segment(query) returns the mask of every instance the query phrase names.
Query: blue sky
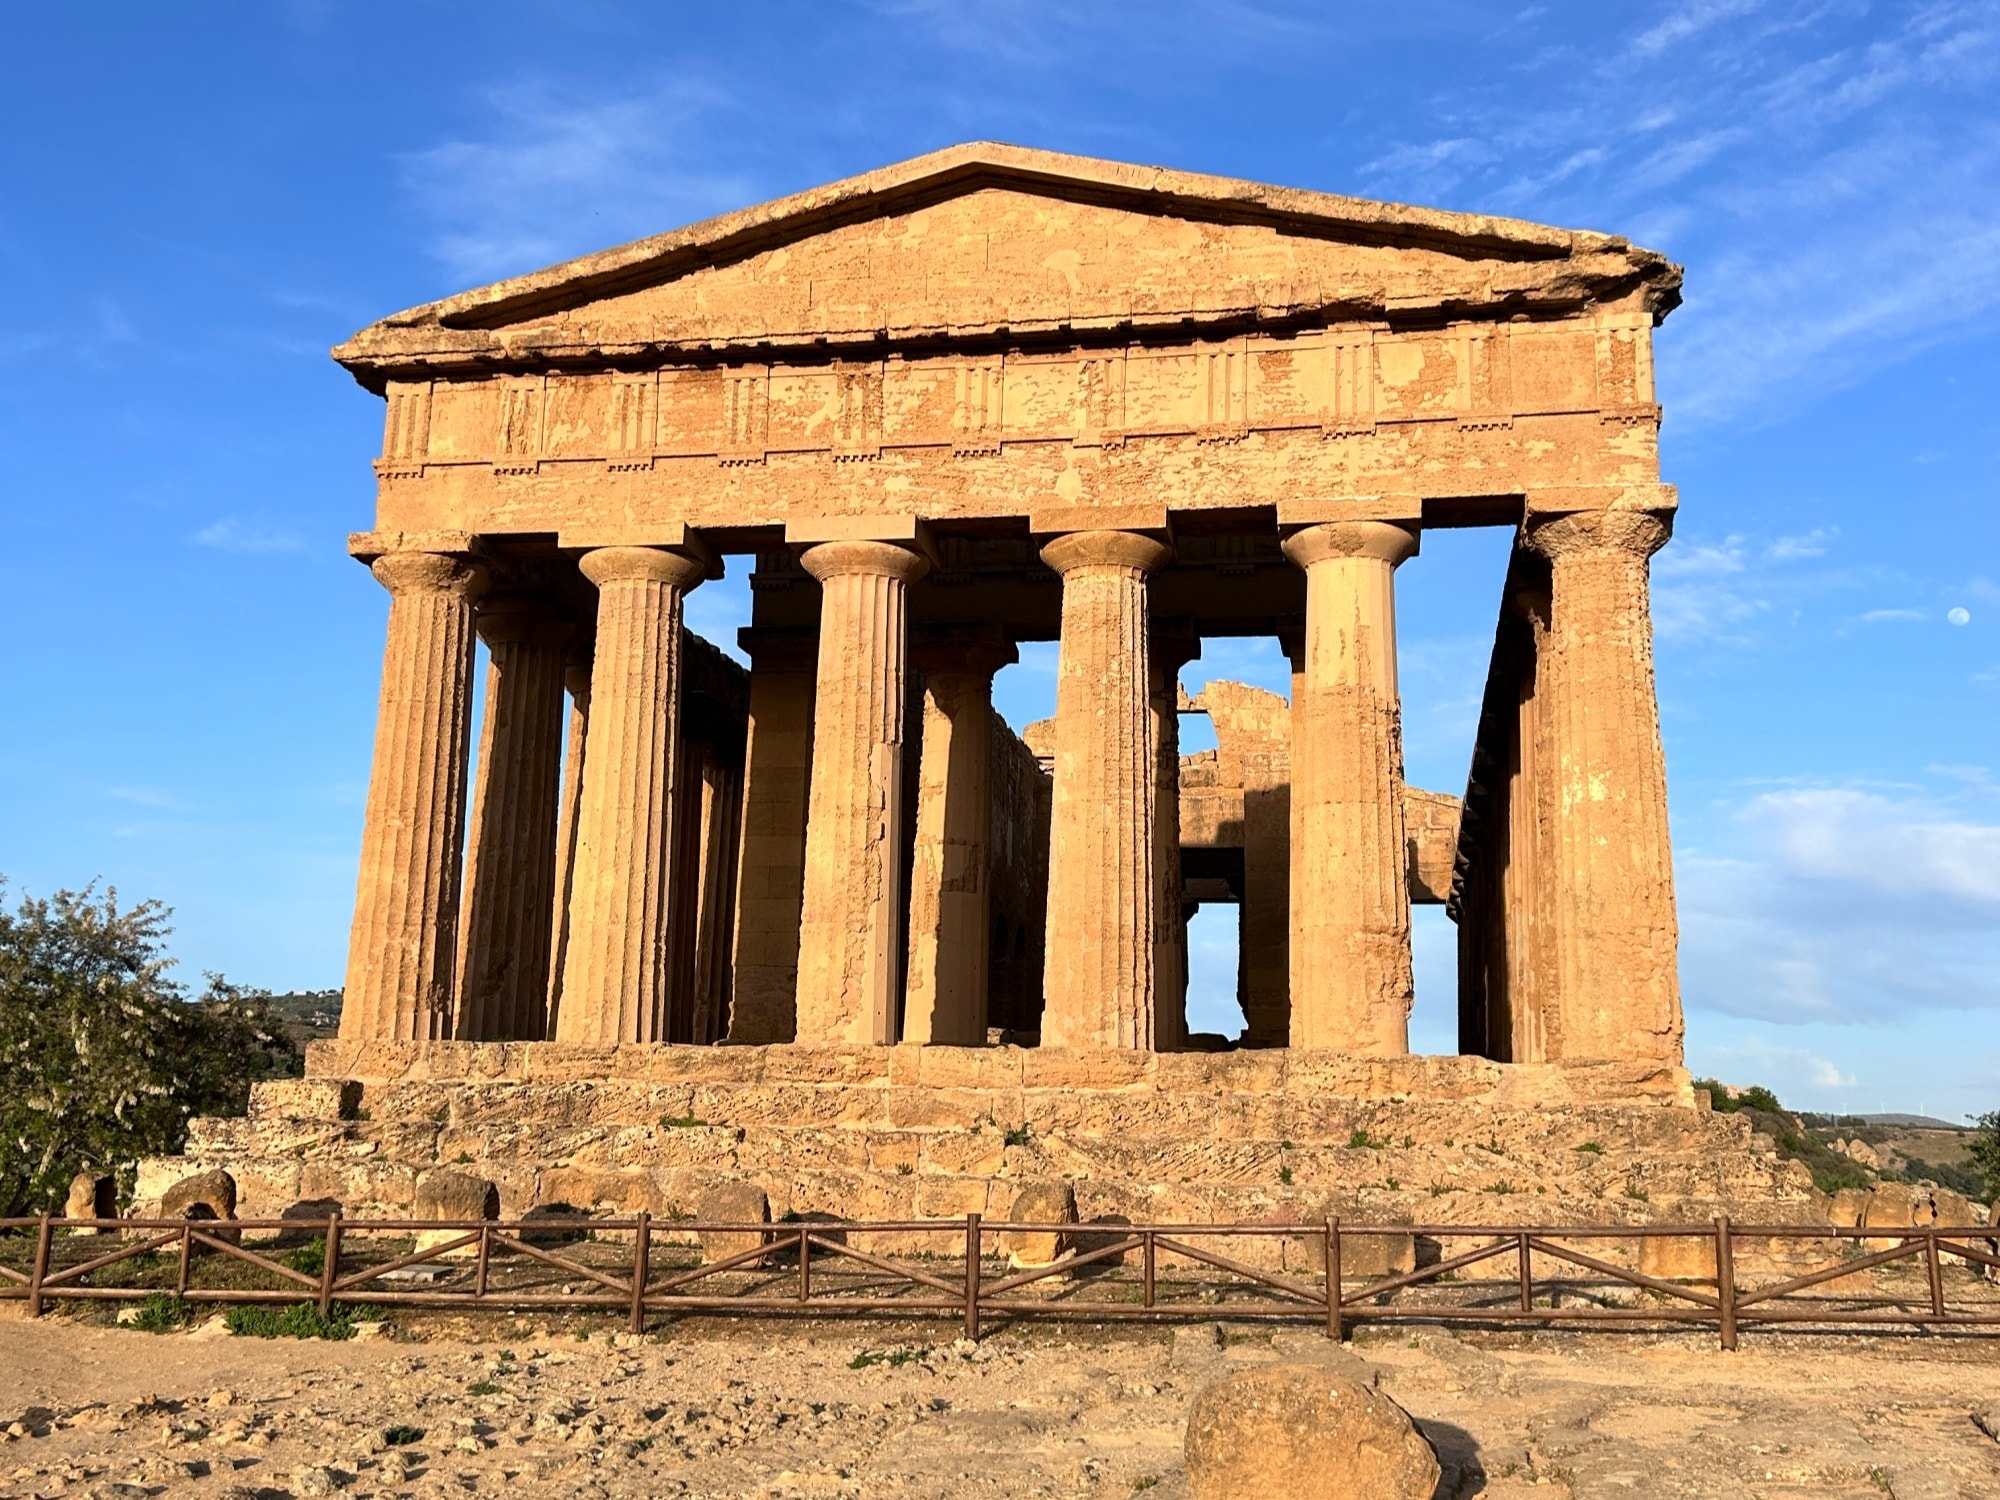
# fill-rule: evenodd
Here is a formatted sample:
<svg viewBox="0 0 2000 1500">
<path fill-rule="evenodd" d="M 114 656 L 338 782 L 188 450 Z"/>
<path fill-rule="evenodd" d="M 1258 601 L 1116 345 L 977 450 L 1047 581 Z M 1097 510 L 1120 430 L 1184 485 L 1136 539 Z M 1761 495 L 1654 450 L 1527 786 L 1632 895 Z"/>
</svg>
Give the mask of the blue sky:
<svg viewBox="0 0 2000 1500">
<path fill-rule="evenodd" d="M 1625 233 L 1687 264 L 1687 301 L 1658 334 L 1664 476 L 1682 487 L 1678 535 L 1656 564 L 1659 674 L 1677 840 L 1691 1065 L 1826 1108 L 1918 1108 L 1953 1116 L 2000 1105 L 2000 109 L 2000 3 L 1716 0 L 1660 5 L 1298 4 L 1165 0 L 1143 5 L 929 3 L 689 5 L 272 2 L 268 4 L 38 6 L 14 14 L 0 64 L 1 435 L 7 444 L 0 610 L 15 683 L 0 745 L 0 873 L 36 893 L 97 878 L 175 906 L 184 965 L 282 989 L 340 981 L 386 598 L 340 544 L 368 520 L 381 410 L 325 354 L 363 322 L 452 291 L 972 137 Z M 1481 531 L 1433 535 L 1400 576 L 1410 779 L 1446 791 L 1462 787 L 1506 540 Z M 1419 918 L 1418 1044 L 1450 1048 L 1450 929 L 1434 910 Z M 1274 648 L 1214 641 L 1186 677 L 1284 683 Z M 1221 1019 L 1229 920 L 1205 913 L 1196 931 L 1199 1014 Z M 1049 711 L 1051 658 L 1032 649 L 998 689 L 1017 721 Z M 696 627 L 728 640 L 747 600 L 737 575 L 694 596 Z"/>
</svg>

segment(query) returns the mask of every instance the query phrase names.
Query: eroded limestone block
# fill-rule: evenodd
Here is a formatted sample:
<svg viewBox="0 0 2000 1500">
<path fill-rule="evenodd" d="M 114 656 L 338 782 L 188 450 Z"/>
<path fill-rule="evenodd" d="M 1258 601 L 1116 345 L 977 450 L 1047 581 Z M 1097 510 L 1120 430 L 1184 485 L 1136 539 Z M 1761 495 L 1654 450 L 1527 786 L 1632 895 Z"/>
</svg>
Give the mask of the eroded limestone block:
<svg viewBox="0 0 2000 1500">
<path fill-rule="evenodd" d="M 733 1180 L 716 1183 L 701 1194 L 696 1211 L 697 1221 L 702 1224 L 767 1225 L 772 1221 L 768 1195 L 763 1188 L 752 1182 Z M 699 1233 L 704 1261 L 713 1263 L 769 1245 L 771 1236 L 768 1231 L 751 1229 L 702 1229 Z M 745 1269 L 763 1264 L 763 1256 L 741 1263 Z"/>
<path fill-rule="evenodd" d="M 1416 1238 L 1409 1234 L 1354 1233 L 1366 1224 L 1343 1222 L 1341 1238 L 1341 1269 L 1343 1282 L 1357 1278 L 1383 1278 L 1404 1274 L 1416 1268 Z M 1316 1275 L 1324 1272 L 1324 1243 L 1322 1237 L 1312 1236 L 1305 1241 L 1305 1262 Z M 1330 1208 L 1308 1217 L 1308 1222 L 1336 1213 L 1346 1221 L 1348 1215 Z"/>
<path fill-rule="evenodd" d="M 1196 1500 L 1264 1500 L 1287 1495 L 1365 1496 L 1370 1500 L 1431 1500 L 1442 1471 L 1433 1452 L 1401 1407 L 1365 1383 L 1320 1367 L 1286 1364 L 1244 1370 L 1214 1382 L 1195 1399 L 1187 1430 L 1186 1453 L 1190 1490 Z"/>
<path fill-rule="evenodd" d="M 363 1088 L 358 1080 L 338 1078 L 301 1078 L 271 1080 L 252 1085 L 247 1113 L 251 1120 L 348 1121 L 356 1118 Z"/>
<path fill-rule="evenodd" d="M 1715 1242 L 1712 1237 L 1648 1235 L 1640 1243 L 1638 1270 L 1641 1274 L 1664 1280 L 1689 1281 L 1712 1279 L 1715 1274 Z"/>
<path fill-rule="evenodd" d="M 163 1192 L 157 1217 L 171 1220 L 175 1219 L 199 1221 L 232 1221 L 236 1220 L 237 1186 L 235 1178 L 227 1171 L 215 1168 L 180 1179 Z M 240 1229 L 219 1229 L 211 1232 L 218 1238 L 234 1243 L 240 1241 Z"/>
<path fill-rule="evenodd" d="M 1860 1228 L 1871 1195 L 1870 1190 L 1863 1188 L 1846 1188 L 1837 1190 L 1832 1196 L 1828 1209 L 1829 1222 L 1836 1228 Z"/>
<path fill-rule="evenodd" d="M 1079 1217 L 1074 1187 L 1067 1181 L 1030 1182 L 1016 1194 L 1008 1212 L 1009 1222 L 1035 1224 L 1075 1224 Z M 1074 1246 L 1074 1237 L 1060 1231 L 1007 1231 L 1000 1236 L 1000 1249 L 1007 1255 L 1010 1266 L 1016 1269 L 1039 1268 L 1053 1263 Z"/>
<path fill-rule="evenodd" d="M 161 1198 L 160 1218 L 228 1220 L 236 1218 L 237 1186 L 234 1177 L 219 1167 L 180 1179 L 165 1191 Z"/>
<path fill-rule="evenodd" d="M 491 1180 L 443 1168 L 426 1174 L 418 1180 L 410 1216 L 415 1220 L 451 1223 L 497 1219 L 500 1215 L 500 1191 Z M 420 1252 L 461 1237 L 467 1232 L 460 1228 L 418 1232 L 414 1249 Z M 470 1257 L 478 1252 L 474 1242 L 445 1253 L 448 1258 Z"/>
<path fill-rule="evenodd" d="M 117 1217 L 116 1180 L 112 1175 L 86 1171 L 75 1175 L 70 1186 L 63 1215 L 67 1219 L 108 1219 Z M 107 1232 L 103 1230 L 78 1229 L 71 1232 L 82 1234 Z"/>
</svg>

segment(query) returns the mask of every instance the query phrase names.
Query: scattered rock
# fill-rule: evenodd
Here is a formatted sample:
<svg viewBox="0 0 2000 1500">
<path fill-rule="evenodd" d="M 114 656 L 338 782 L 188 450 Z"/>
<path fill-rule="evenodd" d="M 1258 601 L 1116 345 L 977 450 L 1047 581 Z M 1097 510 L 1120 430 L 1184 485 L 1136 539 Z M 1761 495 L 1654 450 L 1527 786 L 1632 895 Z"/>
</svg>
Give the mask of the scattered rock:
<svg viewBox="0 0 2000 1500">
<path fill-rule="evenodd" d="M 1196 1500 L 1270 1500 L 1274 1496 L 1320 1494 L 1383 1500 L 1431 1500 L 1441 1473 L 1437 1458 L 1400 1406 L 1368 1385 L 1317 1366 L 1279 1365 L 1238 1372 L 1215 1382 L 1197 1397 L 1189 1419 L 1186 1441 L 1189 1487 Z"/>
<path fill-rule="evenodd" d="M 500 1214 L 500 1195 L 497 1186 L 489 1180 L 450 1169 L 440 1169 L 427 1173 L 417 1184 L 411 1215 L 415 1220 L 454 1223 L 497 1219 Z M 465 1233 L 464 1229 L 421 1231 L 415 1238 L 415 1249 L 421 1252 L 460 1237 Z M 469 1243 L 445 1254 L 453 1258 L 471 1258 L 477 1254 L 476 1244 Z"/>
<path fill-rule="evenodd" d="M 159 1218 L 201 1221 L 233 1221 L 236 1217 L 237 1185 L 232 1175 L 223 1169 L 214 1169 L 179 1180 L 161 1196 Z M 216 1236 L 235 1242 L 240 1239 L 240 1230 L 216 1230 Z"/>
<path fill-rule="evenodd" d="M 768 1196 L 758 1184 L 739 1180 L 717 1182 L 702 1194 L 697 1204 L 696 1215 L 698 1222 L 728 1224 L 770 1224 L 771 1218 Z M 705 1230 L 699 1232 L 704 1261 L 714 1262 L 757 1249 L 770 1243 L 769 1232 L 749 1230 Z M 746 1269 L 763 1264 L 763 1257 L 741 1263 Z"/>
<path fill-rule="evenodd" d="M 1068 1181 L 1031 1181 L 1016 1194 L 1008 1215 L 1009 1222 L 1039 1224 L 1075 1224 L 1079 1218 L 1074 1188 Z M 1053 1263 L 1072 1248 L 1075 1239 L 1069 1234 L 1051 1231 L 1008 1231 L 1000 1236 L 1000 1248 L 1008 1257 L 1010 1266 L 1016 1269 L 1040 1268 Z"/>
<path fill-rule="evenodd" d="M 85 1171 L 76 1175 L 70 1184 L 63 1217 L 71 1219 L 109 1219 L 117 1217 L 116 1182 L 113 1175 Z M 107 1230 L 76 1230 L 75 1233 L 103 1233 Z"/>
</svg>

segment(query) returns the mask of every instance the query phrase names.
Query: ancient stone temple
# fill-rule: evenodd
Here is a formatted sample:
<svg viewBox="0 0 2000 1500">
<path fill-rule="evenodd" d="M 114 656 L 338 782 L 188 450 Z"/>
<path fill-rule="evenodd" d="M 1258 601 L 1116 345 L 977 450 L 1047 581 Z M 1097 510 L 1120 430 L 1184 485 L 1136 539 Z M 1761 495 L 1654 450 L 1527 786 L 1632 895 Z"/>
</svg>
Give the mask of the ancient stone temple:
<svg viewBox="0 0 2000 1500">
<path fill-rule="evenodd" d="M 1007 1176 L 1060 1175 L 1143 1196 L 1209 1180 L 1217 1145 L 1302 1150 L 1388 1108 L 1435 1124 L 1557 1104 L 1687 1116 L 1672 878 L 1648 606 L 1648 557 L 1669 538 L 1676 495 L 1658 479 L 1652 332 L 1679 301 L 1680 269 L 1620 238 L 979 143 L 951 149 L 397 314 L 359 332 L 335 356 L 387 409 L 374 521 L 350 546 L 387 590 L 388 634 L 340 1040 L 315 1046 L 307 1083 L 260 1093 L 263 1117 L 339 1121 L 357 1083 L 430 1132 L 320 1179 L 303 1147 L 267 1188 L 393 1205 L 430 1161 L 484 1161 L 515 1205 L 685 1203 L 694 1171 L 755 1177 L 793 1206 L 962 1211 Z M 1464 801 L 1404 785 L 1394 593 L 1429 530 L 1479 525 L 1514 535 Z M 1242 902 L 1244 1037 L 1224 1055 L 1185 1025 L 1185 912 L 1212 898 Z M 1210 637 L 1273 637 L 1292 658 L 1291 699 L 1212 684 L 1219 752 L 1179 754 L 1180 670 Z M 1461 933 L 1461 1056 L 1410 1058 L 1411 901 L 1444 902 Z M 991 709 L 991 681 L 1024 641 L 1060 642 L 1054 718 L 1017 738 Z M 747 671 L 683 627 L 686 597 L 733 566 L 750 571 Z M 522 1134 L 556 1088 L 574 1136 Z M 1340 1180 L 1331 1156 L 1282 1171 L 1303 1192 Z M 248 1149 L 219 1124 L 193 1148 L 217 1160 Z M 471 715 L 478 642 L 486 643 L 483 714 Z M 1184 1213 L 1241 1211 L 1222 1187 Z"/>
</svg>

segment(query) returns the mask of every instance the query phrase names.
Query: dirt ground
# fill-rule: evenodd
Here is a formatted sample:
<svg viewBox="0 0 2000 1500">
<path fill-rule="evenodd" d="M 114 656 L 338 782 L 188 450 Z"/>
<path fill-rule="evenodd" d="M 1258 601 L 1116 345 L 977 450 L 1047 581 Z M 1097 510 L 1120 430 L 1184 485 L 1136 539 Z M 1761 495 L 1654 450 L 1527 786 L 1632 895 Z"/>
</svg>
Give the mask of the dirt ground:
<svg viewBox="0 0 2000 1500">
<path fill-rule="evenodd" d="M 1003 1329 L 976 1345 L 953 1343 L 934 1326 L 718 1324 L 674 1327 L 644 1340 L 484 1323 L 473 1342 L 436 1328 L 421 1342 L 406 1330 L 340 1344 L 231 1337 L 218 1326 L 160 1335 L 55 1318 L 0 1323 L 0 1497 L 445 1496 L 1122 1496 L 1185 1497 L 1182 1433 L 1191 1396 L 1231 1368 L 1278 1359 L 1331 1361 L 1374 1380 L 1416 1417 L 1445 1464 L 1440 1497 L 1677 1497 L 1992 1500 L 2000 1489 L 2000 1339 L 1747 1334 L 1741 1352 L 1721 1354 L 1710 1335 L 1463 1333 L 1365 1327 L 1343 1348 L 1309 1329 Z"/>
</svg>

